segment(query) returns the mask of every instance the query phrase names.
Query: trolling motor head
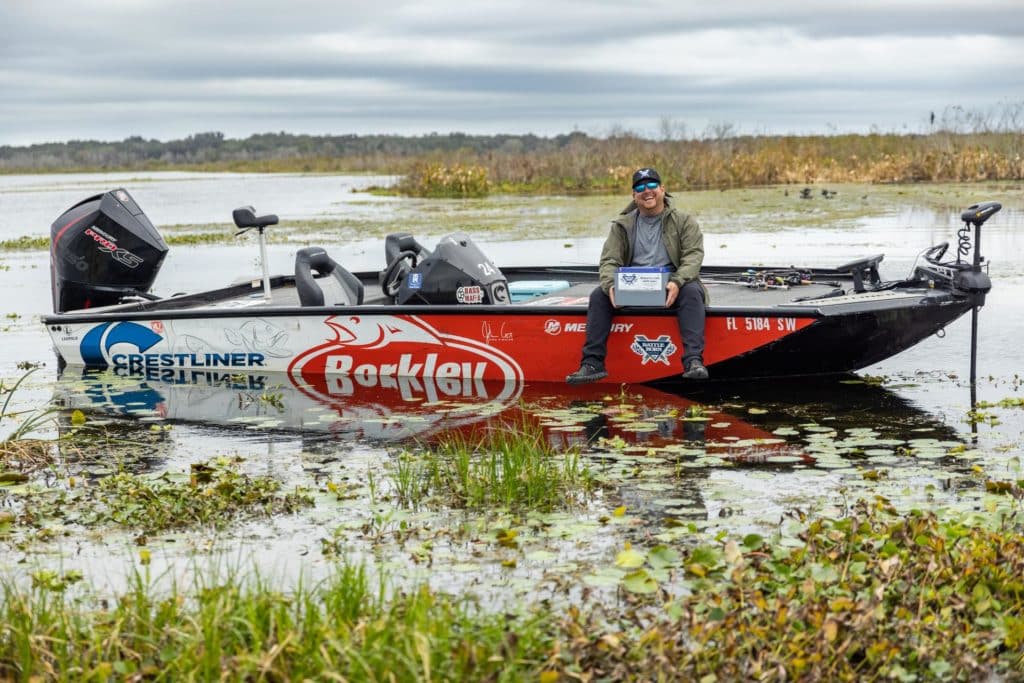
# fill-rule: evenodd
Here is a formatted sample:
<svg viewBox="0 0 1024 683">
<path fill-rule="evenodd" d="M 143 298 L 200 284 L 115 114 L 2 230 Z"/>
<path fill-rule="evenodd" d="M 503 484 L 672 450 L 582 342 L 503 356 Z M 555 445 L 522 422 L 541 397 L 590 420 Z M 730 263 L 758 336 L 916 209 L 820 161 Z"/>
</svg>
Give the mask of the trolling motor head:
<svg viewBox="0 0 1024 683">
<path fill-rule="evenodd" d="M 981 227 L 982 224 L 1002 208 L 1000 203 L 992 201 L 972 205 L 963 211 L 961 215 L 961 220 L 968 224 L 974 225 L 976 229 Z"/>
<path fill-rule="evenodd" d="M 912 279 L 925 282 L 934 287 L 946 287 L 955 293 L 973 296 L 978 307 L 984 304 L 985 295 L 991 288 L 991 281 L 987 273 L 982 268 L 983 259 L 980 253 L 980 226 L 1002 208 L 998 202 L 984 202 L 970 206 L 960 214 L 965 225 L 958 231 L 957 257 L 955 261 L 941 262 L 949 246 L 948 242 L 941 243 L 928 249 L 919 256 L 914 268 Z M 973 245 L 971 239 L 970 228 L 973 224 L 975 230 Z M 973 262 L 968 262 L 967 258 L 973 251 Z"/>
</svg>

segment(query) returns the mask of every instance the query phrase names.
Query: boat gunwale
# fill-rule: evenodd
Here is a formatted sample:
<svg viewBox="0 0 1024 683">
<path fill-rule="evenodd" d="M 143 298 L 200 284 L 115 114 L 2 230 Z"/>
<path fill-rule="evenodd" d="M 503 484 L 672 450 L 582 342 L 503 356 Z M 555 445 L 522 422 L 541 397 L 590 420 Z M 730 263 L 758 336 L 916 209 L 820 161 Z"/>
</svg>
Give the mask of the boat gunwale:
<svg viewBox="0 0 1024 683">
<path fill-rule="evenodd" d="M 185 319 L 310 317 L 333 316 L 357 311 L 364 315 L 398 315 L 427 316 L 440 315 L 567 316 L 586 317 L 587 304 L 557 305 L 491 305 L 429 305 L 399 306 L 395 305 L 321 306 L 239 307 L 233 308 L 189 307 L 163 310 L 158 306 L 129 310 L 111 310 L 88 313 L 79 311 L 41 316 L 41 322 L 47 325 L 89 323 L 115 319 L 122 320 L 172 320 Z M 779 305 L 770 307 L 710 306 L 706 309 L 706 317 L 823 318 L 853 312 L 869 312 L 872 308 L 865 308 L 863 304 L 844 303 L 834 311 L 822 310 L 822 306 L 799 305 Z M 944 291 L 932 293 L 922 289 L 922 297 L 906 297 L 897 305 L 877 308 L 883 310 L 954 303 L 960 299 Z M 652 317 L 676 315 L 673 310 L 664 308 L 622 307 L 617 316 Z M 940 297 L 948 301 L 934 301 Z"/>
</svg>

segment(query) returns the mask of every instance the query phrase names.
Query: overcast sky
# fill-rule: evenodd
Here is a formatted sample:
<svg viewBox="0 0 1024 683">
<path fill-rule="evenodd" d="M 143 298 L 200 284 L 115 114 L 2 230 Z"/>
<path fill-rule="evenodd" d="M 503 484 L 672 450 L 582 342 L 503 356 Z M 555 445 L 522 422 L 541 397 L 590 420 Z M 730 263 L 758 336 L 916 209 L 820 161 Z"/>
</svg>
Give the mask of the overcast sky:
<svg viewBox="0 0 1024 683">
<path fill-rule="evenodd" d="M 217 130 L 232 138 L 273 131 L 333 134 L 462 132 L 559 134 L 578 130 L 600 136 L 620 128 L 654 136 L 666 128 L 693 136 L 715 126 L 745 133 L 925 131 L 932 111 L 939 118 L 953 106 L 993 113 L 1024 101 L 1024 0 L 762 0 L 747 2 L 736 0 L 524 0 L 496 3 L 473 0 L 432 2 L 315 0 L 0 0 L 0 145 L 87 138 L 117 140 L 134 135 L 164 140 Z"/>
</svg>

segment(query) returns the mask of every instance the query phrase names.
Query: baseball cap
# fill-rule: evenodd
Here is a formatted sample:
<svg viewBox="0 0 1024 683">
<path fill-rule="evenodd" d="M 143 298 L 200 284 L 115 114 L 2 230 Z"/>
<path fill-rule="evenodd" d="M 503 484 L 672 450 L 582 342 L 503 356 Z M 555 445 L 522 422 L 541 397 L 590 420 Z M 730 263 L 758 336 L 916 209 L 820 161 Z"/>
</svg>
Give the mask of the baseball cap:
<svg viewBox="0 0 1024 683">
<path fill-rule="evenodd" d="M 661 182 L 660 176 L 655 169 L 647 167 L 639 169 L 632 175 L 631 188 L 642 182 L 648 182 L 652 181 Z"/>
</svg>

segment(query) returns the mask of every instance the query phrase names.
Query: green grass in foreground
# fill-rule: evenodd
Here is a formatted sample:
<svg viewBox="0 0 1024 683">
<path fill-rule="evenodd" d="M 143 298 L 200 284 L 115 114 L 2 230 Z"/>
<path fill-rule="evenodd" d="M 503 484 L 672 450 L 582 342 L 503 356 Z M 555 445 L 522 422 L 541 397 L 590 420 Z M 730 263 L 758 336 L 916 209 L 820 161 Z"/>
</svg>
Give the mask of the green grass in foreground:
<svg viewBox="0 0 1024 683">
<path fill-rule="evenodd" d="M 542 654 L 549 649 L 539 617 L 508 620 L 505 616 L 476 613 L 469 603 L 421 589 L 386 600 L 382 589 L 371 584 L 362 568 L 345 566 L 323 584 L 284 595 L 260 578 L 230 576 L 216 581 L 200 578 L 190 592 L 157 597 L 144 575 L 136 573 L 131 587 L 110 604 L 91 598 L 71 598 L 64 583 L 37 580 L 27 593 L 6 583 L 0 613 L 0 679 L 83 681 L 128 680 L 371 680 L 521 680 L 540 668 Z"/>
<path fill-rule="evenodd" d="M 806 521 L 799 546 L 766 543 L 759 537 L 695 547 L 674 559 L 671 553 L 634 550 L 621 566 L 657 565 L 657 571 L 671 571 L 689 590 L 683 594 L 622 592 L 618 603 L 591 599 L 565 606 L 535 604 L 514 615 L 488 612 L 469 601 L 421 588 L 387 597 L 382 583 L 374 588 L 362 568 L 343 564 L 324 584 L 282 593 L 259 577 L 230 576 L 214 580 L 200 576 L 192 587 L 161 596 L 138 571 L 131 586 L 113 601 L 73 595 L 77 572 L 63 578 L 39 571 L 31 587 L 0 583 L 0 679 L 94 680 L 151 678 L 157 680 L 542 680 L 786 680 L 1018 680 L 1024 673 L 1024 541 L 1019 512 L 1002 519 L 940 520 L 932 513 L 899 513 L 878 500 L 858 503 L 847 518 Z M 1019 501 L 1024 494 L 1019 483 L 1006 483 L 1003 493 Z"/>
</svg>

